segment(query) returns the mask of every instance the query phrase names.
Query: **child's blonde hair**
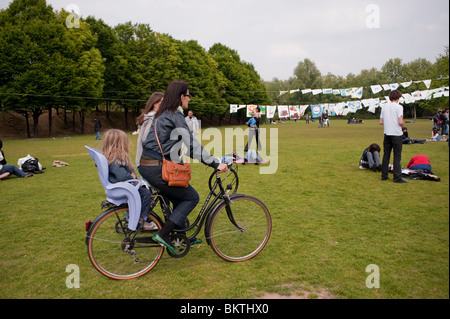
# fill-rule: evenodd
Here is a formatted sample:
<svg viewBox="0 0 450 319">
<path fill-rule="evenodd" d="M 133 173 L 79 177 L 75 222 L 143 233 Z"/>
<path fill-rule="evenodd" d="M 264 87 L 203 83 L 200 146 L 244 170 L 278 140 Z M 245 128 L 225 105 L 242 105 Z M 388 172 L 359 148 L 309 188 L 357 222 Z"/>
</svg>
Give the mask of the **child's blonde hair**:
<svg viewBox="0 0 450 319">
<path fill-rule="evenodd" d="M 118 129 L 110 129 L 104 134 L 103 145 L 103 154 L 107 159 L 109 165 L 114 161 L 118 161 L 122 165 L 127 166 L 131 169 L 133 169 L 133 165 L 129 154 L 130 144 L 127 134 L 123 131 Z"/>
</svg>

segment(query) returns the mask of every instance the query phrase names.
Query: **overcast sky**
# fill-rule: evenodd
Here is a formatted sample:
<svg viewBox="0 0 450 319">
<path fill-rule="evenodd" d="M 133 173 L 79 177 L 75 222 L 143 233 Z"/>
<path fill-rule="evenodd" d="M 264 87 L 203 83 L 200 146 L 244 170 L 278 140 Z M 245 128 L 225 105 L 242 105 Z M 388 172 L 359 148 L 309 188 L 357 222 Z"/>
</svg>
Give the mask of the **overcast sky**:
<svg viewBox="0 0 450 319">
<path fill-rule="evenodd" d="M 56 11 L 75 4 L 82 17 L 94 16 L 111 26 L 130 21 L 134 23 L 147 23 L 155 32 L 166 33 L 179 40 L 196 40 L 206 49 L 219 42 L 237 51 L 242 59 L 254 65 L 257 71 L 264 80 L 269 81 L 276 77 L 283 80 L 288 79 L 299 62 L 307 58 L 314 62 L 323 75 L 329 73 L 345 76 L 349 73 L 359 74 L 362 69 L 379 68 L 390 58 L 401 58 L 404 63 L 420 58 L 435 62 L 436 57 L 444 52 L 444 48 L 449 42 L 449 0 L 347 0 L 342 1 L 322 0 L 309 1 L 291 0 L 78 0 L 46 0 Z M 6 8 L 11 0 L 0 0 L 0 9 Z"/>
</svg>

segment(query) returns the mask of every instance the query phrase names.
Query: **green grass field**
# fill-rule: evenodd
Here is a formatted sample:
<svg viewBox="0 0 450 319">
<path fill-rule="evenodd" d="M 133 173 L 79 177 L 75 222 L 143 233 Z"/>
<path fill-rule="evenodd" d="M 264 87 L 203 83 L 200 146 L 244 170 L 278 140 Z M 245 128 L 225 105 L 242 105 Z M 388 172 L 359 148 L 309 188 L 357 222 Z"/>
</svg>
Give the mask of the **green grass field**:
<svg viewBox="0 0 450 319">
<path fill-rule="evenodd" d="M 131 281 L 114 281 L 99 274 L 91 265 L 86 253 L 84 221 L 95 218 L 101 211 L 100 204 L 104 199 L 104 194 L 93 162 L 83 145 L 101 149 L 101 143 L 92 135 L 52 139 L 3 140 L 3 149 L 9 164 L 16 164 L 17 159 L 28 154 L 38 158 L 46 169 L 44 173 L 23 180 L 13 177 L 0 182 L 0 216 L 2 248 L 0 254 L 0 298 L 232 298 L 256 298 L 268 293 L 302 296 L 309 292 L 309 298 L 320 298 L 321 291 L 334 298 L 388 299 L 393 298 L 449 298 L 449 150 L 446 142 L 431 142 L 421 145 L 404 145 L 402 156 L 403 167 L 413 155 L 424 154 L 430 158 L 434 173 L 441 178 L 440 182 L 410 180 L 408 184 L 395 184 L 391 181 L 380 181 L 380 174 L 357 168 L 363 149 L 373 142 L 382 145 L 383 132 L 376 119 L 363 125 L 349 125 L 342 121 L 332 119 L 330 128 L 318 128 L 315 122 L 307 125 L 302 121 L 263 127 L 278 129 L 278 168 L 276 174 L 262 175 L 256 165 L 239 166 L 240 192 L 258 197 L 263 200 L 271 211 L 273 222 L 272 236 L 266 248 L 254 259 L 241 263 L 228 263 L 217 257 L 205 243 L 193 249 L 182 259 L 169 258 L 167 254 L 149 274 Z M 212 171 L 201 164 L 194 164 L 191 183 L 201 195 L 201 204 L 208 192 L 207 179 Z M 420 120 L 408 126 L 410 138 L 423 139 L 431 137 L 430 121 Z M 73 264 L 80 268 L 80 289 L 69 289 L 66 285 L 66 267 Z M 378 265 L 380 272 L 380 288 L 367 288 L 366 279 L 371 273 L 365 271 L 369 264 Z M 71 165 L 59 168 L 52 167 L 53 160 L 63 160 Z M 133 146 L 133 157 L 137 137 L 129 134 Z M 197 215 L 200 206 L 192 214 Z"/>
</svg>

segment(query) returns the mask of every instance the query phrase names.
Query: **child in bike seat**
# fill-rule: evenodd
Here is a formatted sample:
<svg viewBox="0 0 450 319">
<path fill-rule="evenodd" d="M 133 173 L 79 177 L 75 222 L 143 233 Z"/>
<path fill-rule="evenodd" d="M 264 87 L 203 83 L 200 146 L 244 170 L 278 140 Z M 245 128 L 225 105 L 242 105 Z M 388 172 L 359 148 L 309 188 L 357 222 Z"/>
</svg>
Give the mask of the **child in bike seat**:
<svg viewBox="0 0 450 319">
<path fill-rule="evenodd" d="M 129 153 L 129 141 L 128 137 L 124 131 L 116 129 L 111 129 L 106 132 L 104 136 L 102 153 L 107 159 L 109 167 L 109 182 L 113 183 L 124 182 L 128 180 L 137 178 Z M 157 230 L 156 224 L 152 222 L 150 223 L 146 222 L 151 202 L 151 195 L 149 189 L 140 186 L 139 191 L 142 203 L 140 223 L 144 231 Z"/>
</svg>

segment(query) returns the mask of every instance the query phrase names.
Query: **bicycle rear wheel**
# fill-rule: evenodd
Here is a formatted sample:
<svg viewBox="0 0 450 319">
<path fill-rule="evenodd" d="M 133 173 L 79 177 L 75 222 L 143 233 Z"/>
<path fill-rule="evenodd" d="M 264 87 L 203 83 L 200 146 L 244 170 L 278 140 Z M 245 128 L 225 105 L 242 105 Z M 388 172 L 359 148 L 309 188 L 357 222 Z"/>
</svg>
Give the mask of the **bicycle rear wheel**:
<svg viewBox="0 0 450 319">
<path fill-rule="evenodd" d="M 223 202 L 212 214 L 208 224 L 207 237 L 213 251 L 221 258 L 228 261 L 235 262 L 248 260 L 256 256 L 266 245 L 270 236 L 272 226 L 270 212 L 263 202 L 254 197 L 246 195 L 234 195 L 230 197 L 231 201 L 230 205 Z"/>
<path fill-rule="evenodd" d="M 119 280 L 136 278 L 145 274 L 155 267 L 163 254 L 164 248 L 150 238 L 159 230 L 151 231 L 142 231 L 132 232 L 127 227 L 127 221 L 128 207 L 117 207 L 104 212 L 96 219 L 86 235 L 87 250 L 89 258 L 94 267 L 102 274 L 110 278 Z M 153 215 L 148 215 L 147 223 L 153 221 L 160 230 L 161 224 Z"/>
</svg>

